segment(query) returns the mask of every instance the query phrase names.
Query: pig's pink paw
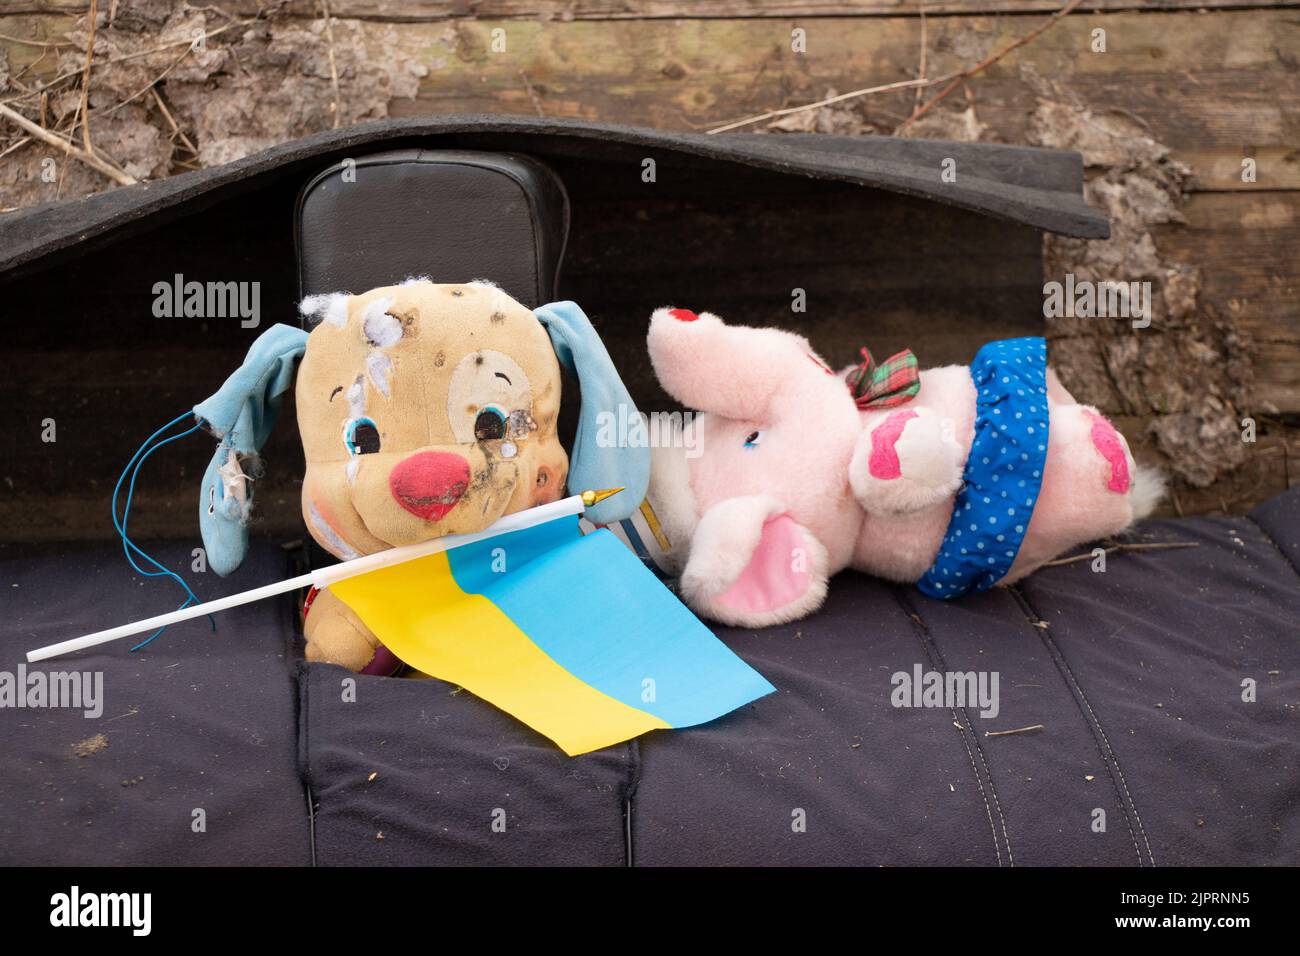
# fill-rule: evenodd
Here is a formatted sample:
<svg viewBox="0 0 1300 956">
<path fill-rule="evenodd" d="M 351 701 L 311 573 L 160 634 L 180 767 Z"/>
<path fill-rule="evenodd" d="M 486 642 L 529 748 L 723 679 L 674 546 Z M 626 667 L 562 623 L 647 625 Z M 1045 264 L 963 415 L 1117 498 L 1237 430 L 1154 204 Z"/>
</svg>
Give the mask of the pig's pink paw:
<svg viewBox="0 0 1300 956">
<path fill-rule="evenodd" d="M 1108 490 L 1120 494 L 1126 494 L 1130 488 L 1133 467 L 1132 458 L 1124 438 L 1105 417 L 1086 407 L 1081 410 L 1090 423 L 1090 436 L 1093 446 L 1109 466 L 1106 485 Z"/>
<path fill-rule="evenodd" d="M 955 494 L 960 487 L 964 462 L 964 452 L 954 437 L 952 423 L 927 409 L 904 409 L 890 413 L 883 421 L 874 424 L 860 435 L 850 466 L 850 486 L 863 509 L 875 513 L 893 513 L 917 511 L 933 506 Z"/>
</svg>

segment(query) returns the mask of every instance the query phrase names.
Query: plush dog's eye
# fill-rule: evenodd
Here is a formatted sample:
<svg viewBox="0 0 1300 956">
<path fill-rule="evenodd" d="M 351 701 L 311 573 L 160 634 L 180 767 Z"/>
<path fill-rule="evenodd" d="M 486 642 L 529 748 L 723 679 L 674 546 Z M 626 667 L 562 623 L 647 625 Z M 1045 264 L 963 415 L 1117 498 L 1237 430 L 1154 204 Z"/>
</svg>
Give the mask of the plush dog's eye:
<svg viewBox="0 0 1300 956">
<path fill-rule="evenodd" d="M 381 440 L 379 431 L 375 423 L 370 418 L 359 418 L 348 421 L 344 430 L 344 442 L 350 454 L 371 454 L 379 452 L 381 447 Z"/>
<path fill-rule="evenodd" d="M 748 435 L 744 442 L 744 448 L 749 449 L 757 447 L 760 443 L 763 437 L 763 431 L 757 430 Z"/>
<path fill-rule="evenodd" d="M 493 440 L 502 439 L 506 432 L 506 416 L 504 412 L 495 406 L 486 406 L 479 411 L 474 424 L 474 433 L 477 440 Z"/>
</svg>

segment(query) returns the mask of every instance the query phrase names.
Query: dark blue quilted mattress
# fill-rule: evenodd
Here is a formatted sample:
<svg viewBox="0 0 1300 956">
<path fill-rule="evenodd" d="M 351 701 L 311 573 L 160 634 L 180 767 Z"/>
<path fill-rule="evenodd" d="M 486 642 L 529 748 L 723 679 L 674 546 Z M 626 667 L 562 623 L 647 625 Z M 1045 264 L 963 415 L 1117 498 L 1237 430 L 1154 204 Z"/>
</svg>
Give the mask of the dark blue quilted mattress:
<svg viewBox="0 0 1300 956">
<path fill-rule="evenodd" d="M 103 715 L 92 719 L 70 709 L 0 708 L 0 861 L 9 864 L 593 864 L 1088 865 L 1295 864 L 1300 856 L 1300 493 L 1294 488 L 1244 517 L 1148 521 L 1131 540 L 1195 546 L 1111 553 L 1102 574 L 1085 561 L 1045 569 L 1016 586 L 946 604 L 851 572 L 835 578 L 825 610 L 802 622 L 761 631 L 721 630 L 718 634 L 777 687 L 779 691 L 703 728 L 665 732 L 572 760 L 526 727 L 456 687 L 437 681 L 359 677 L 355 701 L 343 701 L 340 668 L 304 664 L 293 601 L 267 601 L 223 614 L 215 634 L 201 621 L 177 627 L 137 654 L 120 644 L 34 668 L 103 672 Z M 114 546 L 85 546 L 48 558 L 1 561 L 0 670 L 14 674 L 29 648 L 169 609 L 170 590 L 132 575 Z M 896 707 L 894 674 L 934 671 L 998 674 L 997 716 L 982 716 L 980 706 Z M 204 600 L 286 575 L 284 551 L 267 542 L 232 581 L 196 574 Z M 177 565 L 190 552 L 190 543 L 156 546 L 156 555 Z"/>
</svg>

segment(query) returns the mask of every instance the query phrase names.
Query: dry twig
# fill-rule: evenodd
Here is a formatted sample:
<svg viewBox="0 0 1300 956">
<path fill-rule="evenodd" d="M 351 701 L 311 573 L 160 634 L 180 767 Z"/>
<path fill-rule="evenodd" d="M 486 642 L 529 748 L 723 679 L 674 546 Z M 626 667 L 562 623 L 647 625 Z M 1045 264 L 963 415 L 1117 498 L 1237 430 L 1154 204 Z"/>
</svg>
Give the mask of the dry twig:
<svg viewBox="0 0 1300 956">
<path fill-rule="evenodd" d="M 90 0 L 88 19 L 88 36 L 86 48 L 86 57 L 82 80 L 80 111 L 83 144 L 87 153 L 94 155 L 94 151 L 90 137 L 88 114 L 88 101 L 96 31 L 97 11 L 97 0 Z"/>
<path fill-rule="evenodd" d="M 999 731 L 986 731 L 985 737 L 998 737 L 1036 731 L 1045 729 L 1045 725 L 1038 724 L 1018 728 Z"/>
<path fill-rule="evenodd" d="M 0 160 L 33 141 L 31 136 L 23 136 L 10 145 L 0 153 Z"/>
<path fill-rule="evenodd" d="M 335 46 L 331 23 L 331 18 L 328 0 L 320 0 L 323 17 L 328 49 L 328 60 L 330 69 L 333 99 L 331 104 L 332 124 L 335 129 L 340 127 L 341 100 L 339 79 L 336 61 Z"/>
<path fill-rule="evenodd" d="M 1118 551 L 1148 551 L 1192 548 L 1199 547 L 1199 542 L 1169 542 L 1167 543 L 1133 543 L 1117 544 L 1105 549 L 1104 553 L 1108 555 Z M 1093 551 L 1085 554 L 1076 555 L 1047 562 L 1042 566 L 1047 567 L 1066 565 L 1095 558 Z"/>
<path fill-rule="evenodd" d="M 952 80 L 941 92 L 916 109 L 894 132 L 896 136 L 909 125 L 922 117 L 960 85 L 964 80 L 977 74 L 998 61 L 1014 50 L 1030 42 L 1049 29 L 1079 6 L 1082 0 L 1070 0 L 1043 24 L 1012 42 L 974 66 L 961 71 Z"/>
<path fill-rule="evenodd" d="M 4 104 L 0 104 L 0 115 L 8 119 L 31 136 L 59 149 L 122 185 L 135 185 L 137 180 L 94 154 L 81 149 L 54 133 L 41 127 Z"/>
<path fill-rule="evenodd" d="M 195 41 L 191 39 L 183 39 L 164 43 L 147 49 L 139 50 L 113 57 L 101 62 L 101 66 L 107 66 L 151 55 L 181 46 L 192 47 Z M 235 27 L 254 24 L 263 18 L 258 16 L 229 23 L 210 31 L 204 30 L 203 40 L 209 40 Z M 58 75 L 42 86 L 47 91 L 60 82 L 78 75 L 80 71 L 74 70 Z M 9 101 L 14 102 L 36 94 L 33 92 Z"/>
<path fill-rule="evenodd" d="M 706 130 L 709 135 L 728 131 L 755 123 L 825 106 L 857 97 L 912 88 L 921 88 L 942 82 L 958 75 L 954 73 L 930 80 L 921 78 L 851 91 L 797 107 L 774 110 L 711 129 Z"/>
<path fill-rule="evenodd" d="M 186 47 L 177 58 L 147 84 L 139 90 L 105 111 L 105 116 L 111 115 L 147 92 L 154 89 L 158 83 L 162 80 L 191 53 L 192 47 Z"/>
<path fill-rule="evenodd" d="M 539 117 L 545 116 L 539 96 L 530 81 L 527 75 L 524 71 L 520 70 L 519 74 L 536 112 Z"/>
<path fill-rule="evenodd" d="M 0 33 L 0 40 L 26 45 L 47 48 L 62 48 L 76 45 L 68 41 L 60 42 L 41 41 Z"/>
<path fill-rule="evenodd" d="M 927 69 L 928 29 L 924 4 L 921 4 L 920 11 L 921 45 L 917 77 L 924 77 Z M 923 87 L 917 87 L 915 93 L 915 106 L 919 107 L 922 101 Z"/>
<path fill-rule="evenodd" d="M 917 79 L 859 89 L 800 106 L 773 110 L 707 130 L 708 134 L 722 133 L 763 121 L 815 109 L 858 97 L 915 88 L 917 96 L 917 105 L 912 114 L 895 129 L 895 135 L 925 114 L 966 80 L 982 71 L 1014 50 L 1032 41 L 1080 5 L 1083 0 L 1070 0 L 1044 23 L 973 66 L 928 80 L 924 75 L 927 66 L 928 26 L 923 8 L 921 15 L 921 50 L 919 75 Z M 922 90 L 941 83 L 948 83 L 939 94 L 923 104 L 919 101 Z"/>
<path fill-rule="evenodd" d="M 198 149 L 180 127 L 155 86 L 149 88 L 161 113 L 173 130 L 173 138 L 178 138 L 182 143 L 196 158 L 199 154 Z"/>
</svg>

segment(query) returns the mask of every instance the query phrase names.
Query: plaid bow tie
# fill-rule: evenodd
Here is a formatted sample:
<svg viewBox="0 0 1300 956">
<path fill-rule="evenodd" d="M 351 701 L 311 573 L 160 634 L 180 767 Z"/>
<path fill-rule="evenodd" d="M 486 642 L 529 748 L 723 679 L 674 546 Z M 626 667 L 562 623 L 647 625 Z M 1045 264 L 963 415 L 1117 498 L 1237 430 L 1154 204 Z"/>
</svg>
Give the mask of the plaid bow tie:
<svg viewBox="0 0 1300 956">
<path fill-rule="evenodd" d="M 858 409 L 893 407 L 907 402 L 918 394 L 920 386 L 917 358 L 910 350 L 903 350 L 878 365 L 865 346 L 860 350 L 864 361 L 845 378 Z"/>
</svg>

